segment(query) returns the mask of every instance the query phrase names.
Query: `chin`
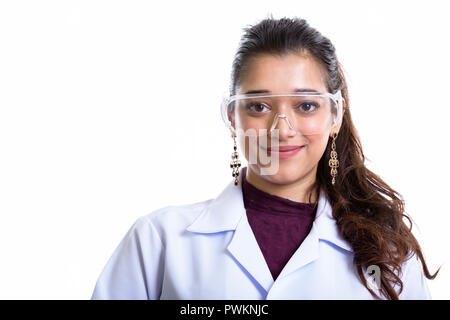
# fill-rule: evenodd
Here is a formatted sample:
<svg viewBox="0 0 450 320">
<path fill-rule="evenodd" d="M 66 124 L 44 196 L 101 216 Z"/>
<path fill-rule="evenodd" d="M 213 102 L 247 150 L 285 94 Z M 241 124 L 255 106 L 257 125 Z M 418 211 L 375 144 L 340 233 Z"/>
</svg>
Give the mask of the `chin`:
<svg viewBox="0 0 450 320">
<path fill-rule="evenodd" d="M 280 163 L 278 171 L 275 174 L 271 175 L 261 175 L 262 178 L 272 183 L 279 184 L 288 184 L 296 181 L 306 174 L 306 173 L 296 166 L 295 168 L 291 168 Z"/>
</svg>

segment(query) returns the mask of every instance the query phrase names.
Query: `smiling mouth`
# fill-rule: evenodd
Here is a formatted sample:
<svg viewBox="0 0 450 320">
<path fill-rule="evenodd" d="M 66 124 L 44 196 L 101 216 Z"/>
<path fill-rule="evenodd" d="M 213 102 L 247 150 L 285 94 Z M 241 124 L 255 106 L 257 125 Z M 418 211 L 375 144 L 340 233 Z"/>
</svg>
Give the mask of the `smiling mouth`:
<svg viewBox="0 0 450 320">
<path fill-rule="evenodd" d="M 279 146 L 279 148 L 275 148 L 272 150 L 271 146 L 266 149 L 262 147 L 260 148 L 266 152 L 269 157 L 273 156 L 281 160 L 284 159 L 288 159 L 293 157 L 296 155 L 304 149 L 305 145 L 301 146 L 297 145 L 298 146 Z"/>
<path fill-rule="evenodd" d="M 301 145 L 293 145 L 291 146 L 279 146 L 272 149 L 271 147 L 266 148 L 262 146 L 261 145 L 261 149 L 269 151 L 278 152 L 286 152 L 295 150 L 300 149 L 304 147 L 304 145 L 300 146 Z"/>
</svg>

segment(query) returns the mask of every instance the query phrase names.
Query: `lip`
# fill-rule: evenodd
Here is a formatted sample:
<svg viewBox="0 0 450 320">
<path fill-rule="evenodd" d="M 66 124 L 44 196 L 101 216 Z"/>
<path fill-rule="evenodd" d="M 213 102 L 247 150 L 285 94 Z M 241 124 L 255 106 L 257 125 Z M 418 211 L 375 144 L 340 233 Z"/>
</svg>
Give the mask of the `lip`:
<svg viewBox="0 0 450 320">
<path fill-rule="evenodd" d="M 304 146 L 294 145 L 291 145 L 287 146 L 278 146 L 278 152 L 284 152 L 291 151 L 302 148 Z M 272 151 L 272 149 L 273 148 L 269 147 L 267 149 L 268 151 Z M 273 151 L 277 151 L 276 148 Z"/>
<path fill-rule="evenodd" d="M 292 157 L 304 148 L 304 146 L 300 146 L 296 145 L 297 146 L 279 146 L 277 152 L 275 147 L 273 151 L 269 146 L 267 149 L 263 148 L 261 148 L 267 150 L 267 152 L 268 156 L 272 155 L 277 156 L 281 159 L 284 159 Z"/>
</svg>

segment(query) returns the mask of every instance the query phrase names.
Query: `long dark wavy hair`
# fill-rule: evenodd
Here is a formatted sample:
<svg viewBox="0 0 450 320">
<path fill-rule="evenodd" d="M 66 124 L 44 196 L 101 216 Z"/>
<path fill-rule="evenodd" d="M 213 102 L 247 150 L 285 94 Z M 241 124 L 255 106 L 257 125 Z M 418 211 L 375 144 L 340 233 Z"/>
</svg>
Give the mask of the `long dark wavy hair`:
<svg viewBox="0 0 450 320">
<path fill-rule="evenodd" d="M 412 232 L 412 220 L 404 211 L 404 201 L 401 195 L 390 187 L 378 176 L 365 166 L 365 158 L 357 131 L 353 124 L 349 107 L 349 95 L 343 69 L 336 56 L 335 48 L 329 39 L 310 26 L 305 20 L 298 17 L 274 19 L 271 15 L 253 26 L 246 26 L 233 61 L 231 74 L 230 95 L 235 94 L 250 59 L 262 54 L 271 54 L 281 56 L 290 53 L 305 53 L 313 55 L 325 69 L 327 74 L 326 86 L 329 92 L 334 93 L 341 89 L 342 95 L 346 102 L 346 108 L 339 134 L 336 140 L 336 150 L 339 156 L 339 169 L 335 185 L 331 185 L 330 172 L 328 165 L 332 139 L 330 137 L 325 151 L 319 162 L 315 184 L 310 188 L 310 194 L 324 188 L 329 198 L 339 231 L 343 238 L 349 242 L 354 252 L 353 262 L 364 285 L 376 299 L 382 299 L 367 284 L 363 271 L 371 265 L 376 265 L 380 268 L 381 282 L 381 294 L 388 299 L 396 300 L 403 289 L 403 284 L 398 274 L 404 262 L 415 253 L 422 263 L 425 276 L 429 279 L 434 279 L 441 268 L 433 275 L 430 274 L 420 246 Z M 394 289 L 395 284 L 401 288 L 398 294 Z M 403 217 L 408 219 L 410 226 L 405 225 Z"/>
</svg>

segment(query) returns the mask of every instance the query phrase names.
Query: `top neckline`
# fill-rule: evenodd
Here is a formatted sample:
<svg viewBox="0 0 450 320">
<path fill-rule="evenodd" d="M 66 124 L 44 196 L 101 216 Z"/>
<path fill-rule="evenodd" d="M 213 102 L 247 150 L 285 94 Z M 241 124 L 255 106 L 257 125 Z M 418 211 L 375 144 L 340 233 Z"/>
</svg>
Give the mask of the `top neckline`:
<svg viewBox="0 0 450 320">
<path fill-rule="evenodd" d="M 257 188 L 247 181 L 246 174 L 247 166 L 242 171 L 242 188 L 244 199 L 244 205 L 246 209 L 254 209 L 262 211 L 269 211 L 273 213 L 287 214 L 300 215 L 304 215 L 308 216 L 314 214 L 317 204 L 318 203 L 308 203 L 298 202 L 278 196 L 270 194 Z"/>
</svg>

